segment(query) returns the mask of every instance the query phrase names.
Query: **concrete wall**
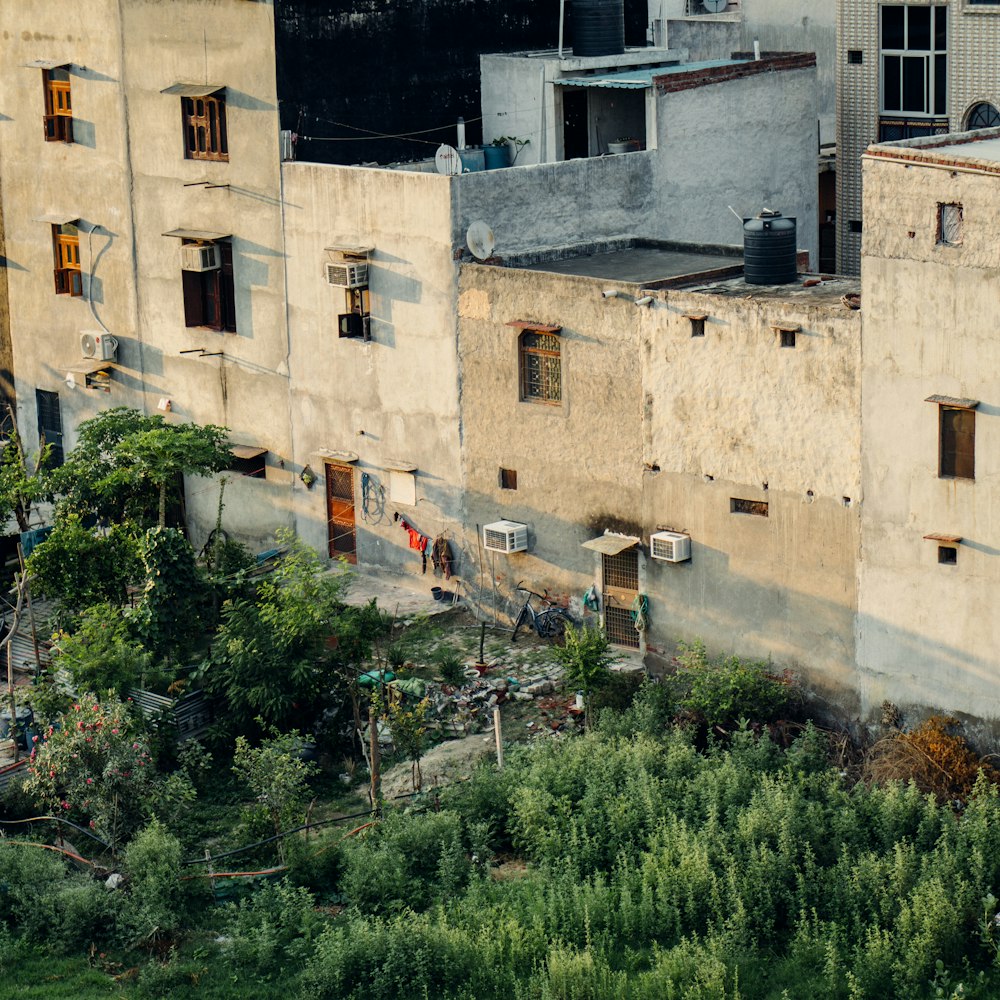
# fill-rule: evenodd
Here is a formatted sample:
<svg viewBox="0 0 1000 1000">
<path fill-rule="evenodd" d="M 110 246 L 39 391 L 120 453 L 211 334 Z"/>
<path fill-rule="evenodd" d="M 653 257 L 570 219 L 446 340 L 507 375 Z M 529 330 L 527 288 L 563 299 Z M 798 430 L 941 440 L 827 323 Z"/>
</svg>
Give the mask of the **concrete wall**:
<svg viewBox="0 0 1000 1000">
<path fill-rule="evenodd" d="M 711 649 L 767 658 L 802 672 L 810 688 L 849 715 L 854 713 L 853 632 L 859 529 L 860 316 L 841 306 L 839 285 L 818 291 L 756 292 L 739 281 L 699 290 L 656 292 L 653 307 L 639 310 L 628 298 L 604 300 L 601 280 L 463 264 L 460 277 L 459 342 L 464 400 L 491 399 L 489 409 L 463 405 L 463 466 L 465 470 L 467 548 L 479 563 L 474 526 L 504 518 L 529 524 L 529 552 L 484 557 L 482 603 L 491 612 L 496 581 L 501 613 L 517 580 L 548 589 L 579 611 L 580 594 L 599 578 L 599 558 L 579 545 L 607 528 L 642 537 L 641 584 L 650 601 L 649 653 L 669 656 L 678 639 L 704 638 Z M 512 319 L 560 325 L 563 401 L 557 406 L 518 401 L 517 337 Z M 691 532 L 693 560 L 677 566 L 647 559 L 649 533 L 666 528 Z M 768 518 L 730 512 L 730 496 L 769 503 Z M 780 348 L 772 323 L 801 324 L 795 349 Z M 705 338 L 692 338 L 687 311 L 708 314 Z M 517 491 L 499 489 L 499 468 L 517 470 Z"/>
<path fill-rule="evenodd" d="M 658 149 L 653 163 L 663 231 L 655 234 L 659 238 L 699 242 L 742 243 L 742 227 L 726 206 L 749 218 L 766 206 L 798 219 L 798 246 L 809 251 L 811 263 L 815 266 L 818 244 L 815 120 L 816 108 L 816 73 L 813 67 L 743 77 L 719 83 L 707 81 L 691 88 L 663 93 L 658 99 Z"/>
<path fill-rule="evenodd" d="M 420 575 L 421 557 L 407 548 L 408 536 L 393 519 L 394 510 L 428 537 L 454 528 L 459 515 L 460 493 L 458 386 L 455 322 L 456 271 L 453 256 L 452 185 L 465 181 L 429 174 L 286 162 L 283 166 L 289 306 L 291 405 L 295 433 L 294 470 L 310 464 L 322 479 L 310 492 L 296 482 L 296 515 L 299 534 L 322 551 L 327 539 L 322 450 L 356 453 L 357 551 L 359 563 Z M 345 311 L 343 290 L 328 286 L 324 278 L 325 246 L 373 246 L 369 277 L 372 315 L 371 342 L 337 338 L 337 315 Z M 361 511 L 361 474 L 370 475 L 373 490 L 389 487 L 389 470 L 394 460 L 416 466 L 416 506 L 373 501 L 366 517 Z"/>
<path fill-rule="evenodd" d="M 84 26 L 67 34 L 64 8 L 44 1 L 5 5 L 0 12 L 6 70 L 0 82 L 0 98 L 4 107 L 2 175 L 14 356 L 22 425 L 29 443 L 35 444 L 35 387 L 59 392 L 66 448 L 73 446 L 75 425 L 109 406 L 128 405 L 153 413 L 161 396 L 172 399 L 172 418 L 229 425 L 235 441 L 269 449 L 268 481 L 236 479 L 227 490 L 226 528 L 255 544 L 266 545 L 277 525 L 288 522 L 288 476 L 280 464 L 290 451 L 283 365 L 286 353 L 272 10 L 270 3 L 127 0 L 122 2 L 91 3 Z M 178 240 L 161 235 L 178 227 L 232 234 L 239 334 L 223 334 L 184 327 Z M 228 163 L 184 159 L 179 97 L 159 93 L 173 83 L 207 81 L 227 87 Z M 44 142 L 42 73 L 22 65 L 38 58 L 70 63 L 75 143 Z M 56 211 L 80 217 L 84 297 L 54 294 L 51 226 L 33 219 Z M 66 368 L 81 361 L 80 331 L 102 332 L 102 326 L 120 341 L 110 393 L 66 385 Z M 215 524 L 217 485 L 198 479 L 187 484 L 195 543 Z M 225 356 L 202 360 L 179 352 L 198 348 Z"/>
<path fill-rule="evenodd" d="M 950 163 L 937 167 L 865 157 L 864 166 L 866 236 L 862 265 L 865 323 L 863 366 L 863 478 L 862 555 L 859 590 L 858 654 L 866 706 L 873 712 L 884 698 L 907 708 L 916 704 L 975 716 L 991 723 L 996 737 L 1000 703 L 995 679 L 1000 627 L 995 604 L 1000 575 L 995 524 L 1000 502 L 1000 362 L 995 333 L 1000 317 L 1000 251 L 995 236 L 1000 220 L 1000 178 L 994 173 L 953 171 Z M 924 400 L 933 393 L 981 400 L 975 419 L 975 480 L 938 477 L 938 406 Z M 959 202 L 964 208 L 964 242 L 959 248 L 937 245 L 937 204 Z M 956 565 L 938 565 L 937 542 L 922 537 L 933 532 L 961 536 Z"/>
</svg>

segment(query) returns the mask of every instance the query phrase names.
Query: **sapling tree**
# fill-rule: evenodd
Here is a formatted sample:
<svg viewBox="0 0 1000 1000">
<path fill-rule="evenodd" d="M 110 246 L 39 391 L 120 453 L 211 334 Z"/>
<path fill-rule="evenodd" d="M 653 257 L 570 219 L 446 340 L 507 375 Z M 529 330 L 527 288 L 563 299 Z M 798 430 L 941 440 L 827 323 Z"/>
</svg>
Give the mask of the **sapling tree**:
<svg viewBox="0 0 1000 1000">
<path fill-rule="evenodd" d="M 233 772 L 247 784 L 271 821 L 276 835 L 302 818 L 309 796 L 308 780 L 318 769 L 315 764 L 301 759 L 300 752 L 303 742 L 311 739 L 301 737 L 297 729 L 285 734 L 274 733 L 254 748 L 244 736 L 236 737 Z M 285 855 L 283 840 L 278 839 L 279 856 L 284 863 Z"/>
<path fill-rule="evenodd" d="M 17 524 L 18 530 L 22 532 L 29 531 L 33 506 L 47 495 L 50 489 L 46 469 L 51 453 L 51 444 L 43 443 L 39 451 L 33 455 L 26 453 L 18 430 L 13 408 L 8 405 L 0 426 L 5 442 L 0 453 L 0 523 L 6 523 L 12 516 Z"/>
<path fill-rule="evenodd" d="M 411 779 L 413 790 L 418 793 L 422 787 L 422 776 L 420 768 L 420 761 L 427 747 L 426 715 L 430 702 L 425 697 L 411 708 L 407 708 L 403 699 L 397 696 L 390 698 L 383 717 L 389 724 L 394 745 L 401 754 L 411 762 Z"/>
<path fill-rule="evenodd" d="M 584 695 L 584 727 L 589 726 L 589 703 L 591 694 L 608 682 L 610 668 L 618 659 L 603 629 L 598 626 L 591 627 L 585 623 L 578 628 L 570 625 L 566 628 L 564 645 L 553 650 L 565 671 L 567 681 Z"/>
</svg>

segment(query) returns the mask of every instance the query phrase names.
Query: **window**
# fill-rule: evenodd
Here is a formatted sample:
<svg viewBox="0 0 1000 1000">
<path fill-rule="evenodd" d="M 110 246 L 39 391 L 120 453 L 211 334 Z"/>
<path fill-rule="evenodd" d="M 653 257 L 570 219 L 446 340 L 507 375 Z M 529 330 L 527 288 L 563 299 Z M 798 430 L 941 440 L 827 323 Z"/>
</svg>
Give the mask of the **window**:
<svg viewBox="0 0 1000 1000">
<path fill-rule="evenodd" d="M 182 246 L 217 248 L 218 254 L 204 254 L 198 266 L 203 270 L 182 269 L 182 281 L 185 322 L 186 327 L 204 327 L 218 331 L 237 332 L 234 285 L 232 244 L 228 241 L 209 242 L 184 239 Z"/>
<path fill-rule="evenodd" d="M 243 445 L 231 445 L 230 449 L 232 457 L 228 466 L 228 470 L 245 477 L 266 479 L 266 460 L 267 450 L 255 447 Z"/>
<path fill-rule="evenodd" d="M 943 478 L 961 478 L 973 480 L 975 476 L 975 409 L 971 408 L 945 405 L 939 405 L 939 476 Z"/>
<path fill-rule="evenodd" d="M 37 424 L 40 446 L 46 444 L 51 446 L 48 467 L 52 468 L 62 465 L 64 461 L 63 440 L 60 405 L 58 393 L 40 389 L 36 389 Z"/>
<path fill-rule="evenodd" d="M 925 116 L 946 115 L 947 52 L 947 6 L 881 6 L 881 111 L 888 114 Z"/>
<path fill-rule="evenodd" d="M 957 548 L 950 546 L 938 546 L 938 563 L 945 565 L 957 565 Z"/>
<path fill-rule="evenodd" d="M 556 334 L 536 329 L 525 329 L 520 338 L 519 345 L 521 400 L 556 404 L 560 403 L 562 398 L 561 379 L 561 350 L 560 339 Z"/>
<path fill-rule="evenodd" d="M 744 514 L 764 517 L 768 517 L 768 503 L 764 501 L 756 501 L 739 498 L 730 498 L 730 509 L 731 513 Z"/>
<path fill-rule="evenodd" d="M 966 118 L 965 130 L 970 131 L 1000 126 L 1000 111 L 993 105 L 985 102 L 981 102 L 973 106 L 969 111 Z"/>
<path fill-rule="evenodd" d="M 74 223 L 52 224 L 54 267 L 54 282 L 56 294 L 68 294 L 73 297 L 82 296 L 82 276 L 80 266 L 79 230 Z"/>
<path fill-rule="evenodd" d="M 368 286 L 345 289 L 345 312 L 338 316 L 338 335 L 342 338 L 359 338 L 367 341 L 371 339 L 370 299 Z"/>
<path fill-rule="evenodd" d="M 691 337 L 705 337 L 705 322 L 707 318 L 707 314 L 685 314 L 685 318 L 689 319 L 691 326 Z"/>
<path fill-rule="evenodd" d="M 66 66 L 43 70 L 43 80 L 45 101 L 44 134 L 46 141 L 59 141 L 73 143 L 73 124 L 69 72 Z"/>
<path fill-rule="evenodd" d="M 224 89 L 205 96 L 182 96 L 182 116 L 186 159 L 228 161 L 228 143 Z"/>
<path fill-rule="evenodd" d="M 938 203 L 937 240 L 938 245 L 955 246 L 962 244 L 963 232 L 963 209 L 961 204 L 952 203 L 948 204 Z"/>
<path fill-rule="evenodd" d="M 847 56 L 848 56 L 848 64 L 856 64 L 858 65 L 863 64 L 863 50 L 848 50 Z"/>
<path fill-rule="evenodd" d="M 499 470 L 499 488 L 506 490 L 517 490 L 517 474 L 516 470 L 501 468 Z"/>
<path fill-rule="evenodd" d="M 849 220 L 848 225 L 848 231 L 853 234 L 862 234 L 862 222 L 859 220 Z"/>
<path fill-rule="evenodd" d="M 789 329 L 781 329 L 779 332 L 779 340 L 781 348 L 794 348 L 796 345 L 796 331 Z"/>
</svg>

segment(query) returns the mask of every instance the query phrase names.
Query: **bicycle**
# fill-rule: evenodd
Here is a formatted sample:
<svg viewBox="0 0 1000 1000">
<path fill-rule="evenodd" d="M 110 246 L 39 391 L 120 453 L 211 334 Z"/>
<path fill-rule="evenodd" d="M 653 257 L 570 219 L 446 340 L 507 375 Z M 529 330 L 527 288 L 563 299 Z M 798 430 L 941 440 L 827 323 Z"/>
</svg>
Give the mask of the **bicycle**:
<svg viewBox="0 0 1000 1000">
<path fill-rule="evenodd" d="M 558 642 L 563 639 L 567 625 L 575 624 L 574 620 L 564 608 L 552 605 L 547 593 L 539 594 L 521 586 L 520 581 L 514 590 L 527 595 L 517 615 L 513 629 L 511 642 L 515 642 L 520 628 L 526 623 L 533 627 L 539 637 Z M 531 597 L 537 598 L 547 606 L 537 613 L 531 604 Z"/>
</svg>

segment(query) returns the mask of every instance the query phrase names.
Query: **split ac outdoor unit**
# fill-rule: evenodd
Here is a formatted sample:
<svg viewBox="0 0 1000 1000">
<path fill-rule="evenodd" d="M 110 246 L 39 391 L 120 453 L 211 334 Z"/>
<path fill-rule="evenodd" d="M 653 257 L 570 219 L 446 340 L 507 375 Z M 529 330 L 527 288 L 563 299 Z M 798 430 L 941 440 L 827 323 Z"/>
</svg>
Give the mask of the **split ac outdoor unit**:
<svg viewBox="0 0 1000 1000">
<path fill-rule="evenodd" d="M 504 553 L 513 553 L 527 550 L 527 525 L 506 520 L 502 520 L 494 523 L 483 525 L 483 543 L 485 548 L 490 551 Z"/>
<path fill-rule="evenodd" d="M 220 269 L 221 265 L 220 248 L 215 244 L 182 244 L 181 249 L 181 268 L 186 271 L 203 272 Z"/>
<path fill-rule="evenodd" d="M 329 285 L 350 289 L 365 287 L 368 283 L 368 264 L 350 264 L 343 262 L 336 263 L 326 262 L 325 267 L 326 279 Z"/>
<path fill-rule="evenodd" d="M 82 333 L 80 339 L 81 352 L 84 358 L 106 361 L 114 361 L 118 346 L 117 338 L 109 335 Z"/>
<path fill-rule="evenodd" d="M 653 559 L 676 563 L 691 559 L 691 540 L 688 535 L 671 531 L 661 531 L 650 535 L 650 551 Z"/>
</svg>

